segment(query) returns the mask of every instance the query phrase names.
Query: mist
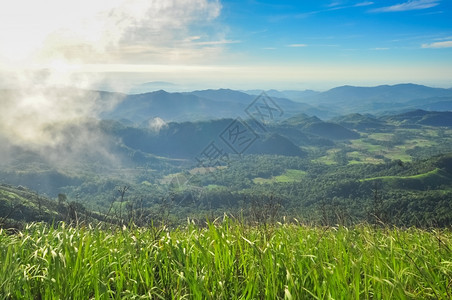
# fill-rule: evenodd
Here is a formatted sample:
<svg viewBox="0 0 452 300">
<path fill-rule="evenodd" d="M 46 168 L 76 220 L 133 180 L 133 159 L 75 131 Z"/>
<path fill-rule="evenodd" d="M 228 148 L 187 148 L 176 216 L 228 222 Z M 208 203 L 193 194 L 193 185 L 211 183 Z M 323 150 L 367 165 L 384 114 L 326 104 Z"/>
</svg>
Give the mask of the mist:
<svg viewBox="0 0 452 300">
<path fill-rule="evenodd" d="M 107 64 L 135 63 L 139 60 L 154 61 L 184 59 L 197 52 L 193 43 L 184 40 L 192 25 L 201 20 L 207 21 L 216 19 L 222 6 L 217 1 L 195 0 L 167 1 L 119 0 L 94 2 L 86 0 L 69 3 L 53 0 L 45 0 L 38 3 L 21 0 L 0 5 L 1 14 L 0 39 L 0 71 L 2 79 L 0 94 L 2 113 L 0 120 L 0 144 L 1 165 L 18 159 L 17 153 L 32 153 L 57 168 L 66 168 L 83 160 L 90 159 L 117 163 L 120 159 L 112 154 L 115 142 L 99 128 L 100 115 L 111 109 L 121 101 L 124 95 L 98 92 L 92 89 L 101 84 L 109 90 L 122 90 L 122 80 L 106 80 L 107 73 L 89 71 L 94 67 L 98 69 Z M 168 51 L 172 46 L 181 44 L 185 54 Z M 150 126 L 158 131 L 164 124 L 157 122 Z"/>
</svg>

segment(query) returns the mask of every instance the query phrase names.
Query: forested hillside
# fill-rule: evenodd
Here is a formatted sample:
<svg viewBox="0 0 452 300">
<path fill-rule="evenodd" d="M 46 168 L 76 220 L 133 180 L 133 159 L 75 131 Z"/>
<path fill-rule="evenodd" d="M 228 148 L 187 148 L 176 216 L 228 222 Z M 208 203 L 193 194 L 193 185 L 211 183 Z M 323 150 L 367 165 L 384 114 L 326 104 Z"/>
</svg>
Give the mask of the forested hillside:
<svg viewBox="0 0 452 300">
<path fill-rule="evenodd" d="M 86 120 L 77 124 L 50 124 L 46 130 L 60 139 L 62 133 L 82 134 L 90 138 L 80 146 L 70 142 L 70 135 L 63 138 L 64 143 L 47 149 L 28 147 L 18 143 L 7 148 L 0 169 L 2 187 L 0 216 L 4 222 L 98 220 L 120 223 L 136 222 L 142 224 L 155 221 L 177 224 L 186 218 L 214 218 L 228 212 L 248 218 L 273 219 L 289 216 L 315 224 L 351 224 L 371 221 L 404 226 L 451 226 L 452 172 L 450 166 L 452 146 L 451 111 L 426 111 L 421 109 L 382 114 L 355 113 L 324 119 L 302 111 L 327 102 L 330 96 L 340 93 L 343 101 L 362 96 L 370 101 L 376 97 L 400 95 L 399 101 L 384 101 L 393 104 L 424 103 L 411 97 L 444 97 L 449 91 L 412 85 L 373 88 L 344 87 L 308 96 L 322 99 L 308 106 L 284 98 L 271 98 L 262 93 L 258 97 L 232 90 L 205 90 L 190 93 L 167 93 L 163 91 L 142 95 L 90 94 L 96 102 L 103 97 L 121 100 L 110 116 L 115 119 Z M 219 114 L 230 108 L 231 117 L 205 120 L 165 121 L 162 115 L 152 117 L 152 113 L 164 109 L 176 114 L 177 109 L 185 113 L 187 107 L 198 105 Z M 264 107 L 276 116 L 255 113 Z M 259 108 L 253 100 L 269 104 Z"/>
</svg>

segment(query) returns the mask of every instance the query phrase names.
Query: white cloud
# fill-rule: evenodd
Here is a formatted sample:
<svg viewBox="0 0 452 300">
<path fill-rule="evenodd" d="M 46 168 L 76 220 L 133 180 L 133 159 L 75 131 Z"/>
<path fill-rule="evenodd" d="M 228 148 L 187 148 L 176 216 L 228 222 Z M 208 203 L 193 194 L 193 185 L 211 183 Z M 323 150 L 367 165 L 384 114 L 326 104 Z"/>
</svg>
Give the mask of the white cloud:
<svg viewBox="0 0 452 300">
<path fill-rule="evenodd" d="M 29 81 L 37 76 L 19 76 L 32 72 L 39 72 L 44 69 L 49 70 L 53 75 L 46 78 L 45 85 L 68 85 L 89 89 L 93 82 L 103 78 L 87 78 L 80 82 L 74 82 L 71 77 L 86 65 L 97 64 L 103 65 L 114 64 L 191 64 L 210 63 L 223 56 L 224 44 L 238 42 L 226 39 L 222 26 L 214 21 L 220 13 L 222 7 L 219 0 L 88 0 L 69 1 L 53 0 L 30 1 L 26 0 L 16 0 L 8 2 L 0 1 L 0 71 L 15 73 L 16 85 L 30 88 L 36 83 Z"/>
<path fill-rule="evenodd" d="M 369 6 L 374 4 L 374 2 L 368 1 L 364 1 L 366 2 L 361 2 L 354 5 L 354 7 L 358 7 Z"/>
<path fill-rule="evenodd" d="M 442 40 L 440 41 L 448 40 L 452 40 L 452 36 L 446 36 L 448 37 L 438 38 L 433 39 L 436 40 Z"/>
<path fill-rule="evenodd" d="M 83 0 L 75 1 L 43 0 L 39 1 L 15 0 L 0 5 L 0 65 L 27 65 L 31 62 L 48 62 L 57 59 L 65 59 L 73 62 L 82 63 L 86 60 L 109 59 L 118 58 L 120 49 L 126 45 L 152 45 L 155 51 L 162 46 L 162 53 L 169 47 L 176 48 L 188 36 L 192 36 L 192 41 L 197 41 L 197 36 L 189 33 L 194 25 L 198 30 L 209 26 L 210 22 L 220 15 L 221 5 L 218 0 L 108 0 L 99 1 Z M 224 36 L 213 36 L 206 35 L 206 40 L 222 40 Z M 110 52 L 116 52 L 116 56 L 110 57 Z M 186 48 L 191 46 L 187 42 Z"/>
<path fill-rule="evenodd" d="M 349 5 L 341 5 L 344 3 L 340 2 L 334 2 L 326 6 L 327 8 L 322 10 L 312 11 L 294 15 L 297 18 L 306 18 L 312 15 L 315 15 L 321 13 L 332 11 L 347 9 L 359 7 L 363 7 L 373 5 L 374 3 L 375 2 L 367 1 L 362 1 L 364 2 L 359 2 L 355 4 Z M 286 16 L 282 16 L 272 17 L 273 21 L 278 21 L 287 17 L 288 17 L 287 14 Z"/>
<path fill-rule="evenodd" d="M 422 48 L 452 48 L 452 41 L 444 41 L 442 42 L 437 42 L 426 44 L 422 44 Z"/>
<path fill-rule="evenodd" d="M 240 41 L 234 40 L 219 40 L 217 41 L 213 41 L 197 42 L 196 45 L 218 45 L 231 44 L 240 43 Z"/>
<path fill-rule="evenodd" d="M 7 143 L 33 150 L 48 158 L 52 156 L 59 160 L 70 160 L 93 149 L 98 153 L 108 153 L 101 130 L 97 129 L 98 115 L 122 99 L 114 97 L 104 102 L 97 93 L 87 91 L 105 80 L 103 73 L 121 68 L 121 64 L 130 66 L 131 72 L 137 63 L 171 65 L 190 64 L 194 61 L 206 61 L 221 54 L 223 44 L 228 41 L 214 21 L 220 15 L 221 7 L 219 0 L 84 0 L 72 1 L 50 0 L 16 0 L 0 2 L 0 75 L 8 80 L 9 88 L 16 88 L 17 92 L 3 95 L 1 90 L 2 114 L 0 122 L 0 154 Z M 214 43 L 202 45 L 199 40 Z M 153 125 L 164 126 L 159 120 Z M 172 70 L 173 74 L 185 69 Z M 68 85 L 77 89 L 67 89 Z"/>
<path fill-rule="evenodd" d="M 154 118 L 149 120 L 148 125 L 148 127 L 150 130 L 158 133 L 161 129 L 166 127 L 168 126 L 166 122 L 162 119 L 158 117 L 156 117 Z"/>
<path fill-rule="evenodd" d="M 437 6 L 440 2 L 440 0 L 411 0 L 406 2 L 390 6 L 384 7 L 379 8 L 371 10 L 371 12 L 398 12 L 403 11 L 418 10 L 430 8 Z"/>
<path fill-rule="evenodd" d="M 291 45 L 287 45 L 287 47 L 295 47 L 293 48 L 307 47 L 307 44 L 289 44 Z"/>
<path fill-rule="evenodd" d="M 337 2 L 333 2 L 327 5 L 327 7 L 336 7 L 342 5 L 342 2 L 336 1 Z"/>
</svg>

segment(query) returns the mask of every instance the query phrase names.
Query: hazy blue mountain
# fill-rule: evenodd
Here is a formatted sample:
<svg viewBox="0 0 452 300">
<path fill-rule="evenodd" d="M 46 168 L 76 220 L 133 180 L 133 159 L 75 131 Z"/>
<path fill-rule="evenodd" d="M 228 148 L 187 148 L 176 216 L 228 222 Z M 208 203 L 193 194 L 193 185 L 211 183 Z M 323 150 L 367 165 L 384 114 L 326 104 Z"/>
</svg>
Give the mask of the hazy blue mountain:
<svg viewBox="0 0 452 300">
<path fill-rule="evenodd" d="M 246 106 L 250 104 L 256 97 L 239 91 L 228 89 L 209 89 L 207 90 L 199 90 L 191 92 L 183 93 L 186 94 L 190 94 L 207 99 L 220 102 L 235 103 L 239 103 Z"/>
<path fill-rule="evenodd" d="M 294 101 L 306 102 L 305 101 L 306 98 L 311 97 L 320 93 L 319 91 L 309 90 L 300 91 L 292 90 L 285 90 L 281 92 L 288 98 Z"/>
<path fill-rule="evenodd" d="M 326 138 L 334 140 L 338 140 L 355 139 L 361 137 L 358 133 L 351 131 L 345 128 L 338 124 L 327 122 L 319 122 L 315 123 L 312 123 L 303 127 L 302 130 L 311 134 L 314 134 Z"/>
<path fill-rule="evenodd" d="M 179 86 L 175 84 L 170 82 L 160 81 L 153 81 L 151 82 L 147 82 L 137 85 L 133 86 L 128 92 L 130 94 L 138 94 L 151 92 L 159 90 L 176 90 Z"/>
<path fill-rule="evenodd" d="M 249 149 L 249 153 L 262 154 L 273 154 L 291 156 L 297 156 L 302 157 L 306 156 L 306 152 L 297 146 L 289 139 L 281 135 L 276 133 L 272 133 L 272 134 L 264 136 L 260 139 L 253 143 Z"/>
<path fill-rule="evenodd" d="M 430 97 L 432 98 L 418 99 L 411 100 L 405 104 L 408 106 L 409 105 L 410 106 L 414 109 L 420 109 L 432 111 L 452 111 L 452 97 Z"/>
<path fill-rule="evenodd" d="M 286 98 L 296 102 L 304 102 L 304 100 L 315 95 L 319 94 L 320 92 L 312 90 L 301 90 L 303 91 L 295 90 L 284 90 L 280 91 L 272 89 L 264 92 L 271 97 L 282 98 Z M 248 90 L 244 92 L 251 95 L 258 95 L 263 92 L 261 91 L 263 90 Z"/>
<path fill-rule="evenodd" d="M 304 133 L 315 135 L 325 138 L 335 140 L 352 139 L 359 138 L 359 134 L 344 127 L 336 123 L 330 122 L 325 122 L 315 116 L 308 116 L 302 113 L 295 116 L 286 120 L 285 123 L 296 127 L 300 129 Z"/>
<path fill-rule="evenodd" d="M 286 137 L 298 146 L 333 146 L 334 142 L 330 139 L 315 135 L 302 131 L 302 129 L 297 126 L 290 125 L 285 123 L 277 125 L 271 128 L 271 132 L 279 134 Z"/>
<path fill-rule="evenodd" d="M 308 124 L 320 122 L 324 122 L 316 116 L 310 116 L 304 113 L 301 113 L 287 119 L 284 123 L 296 126 L 302 127 Z"/>
<path fill-rule="evenodd" d="M 418 108 L 431 111 L 452 111 L 452 100 L 447 100 L 449 101 L 440 101 L 417 106 Z"/>
<path fill-rule="evenodd" d="M 285 95 L 274 90 L 269 90 L 270 94 L 265 91 L 265 95 L 271 98 L 282 110 L 287 117 L 303 112 L 310 115 L 317 115 L 323 118 L 328 118 L 336 115 L 330 112 L 327 108 L 314 106 L 304 103 L 292 101 L 292 99 L 288 99 Z M 219 89 L 217 90 L 209 90 L 195 91 L 186 94 L 193 94 L 198 96 L 216 101 L 228 102 L 246 104 L 246 107 L 255 101 L 263 92 L 257 90 L 255 95 L 228 89 Z"/>
<path fill-rule="evenodd" d="M 346 103 L 350 104 L 354 101 L 376 101 L 393 102 L 391 101 L 402 102 L 417 99 L 436 97 L 448 97 L 452 96 L 451 91 L 448 89 L 427 87 L 427 86 L 412 84 L 399 84 L 395 85 L 384 85 L 373 87 L 365 87 L 343 86 L 334 88 L 310 98 L 316 100 L 317 103 Z"/>
<path fill-rule="evenodd" d="M 361 87 L 347 86 L 337 87 L 313 96 L 305 101 L 312 105 L 328 105 L 328 107 L 338 113 L 343 114 L 355 112 L 361 113 L 366 112 L 374 113 L 383 111 L 409 109 L 414 109 L 432 102 L 432 98 L 439 97 L 452 97 L 452 92 L 450 89 L 434 88 L 421 85 L 409 84 L 399 84 L 397 85 L 384 85 L 373 87 Z"/>
<path fill-rule="evenodd" d="M 186 93 L 171 93 L 161 90 L 154 92 L 127 96 L 113 111 L 103 115 L 104 118 L 117 119 L 127 119 L 137 123 L 141 123 L 158 117 L 165 120 L 171 121 L 175 120 L 179 121 L 198 120 L 202 119 L 206 120 L 211 119 L 215 119 L 223 117 L 233 117 L 240 111 L 244 109 L 244 105 L 237 103 L 224 103 L 220 101 L 213 101 L 209 99 L 202 98 L 194 94 Z"/>
<path fill-rule="evenodd" d="M 237 91 L 226 89 L 221 89 L 217 90 L 208 90 L 180 93 L 169 93 L 162 90 L 149 93 L 133 95 L 128 96 L 112 111 L 101 115 L 105 119 L 113 119 L 117 120 L 124 119 L 130 120 L 138 125 L 158 117 L 166 121 L 187 121 L 206 120 L 224 118 L 235 118 L 241 116 L 246 116 L 246 108 L 255 104 L 259 104 L 258 96 L 251 95 Z M 271 98 L 272 105 L 276 105 L 281 112 L 283 118 L 288 117 L 300 112 L 319 115 L 323 117 L 329 117 L 333 116 L 327 110 L 316 108 L 304 103 L 297 103 L 285 98 Z"/>
<path fill-rule="evenodd" d="M 273 89 L 269 89 L 271 90 L 265 90 L 265 93 L 269 96 L 271 97 L 282 98 L 289 98 L 283 92 Z M 245 90 L 244 93 L 255 96 L 260 95 L 264 90 Z"/>
<path fill-rule="evenodd" d="M 390 113 L 404 112 L 417 109 L 444 111 L 452 110 L 452 90 L 412 84 L 400 84 L 396 85 L 385 85 L 373 87 L 364 87 L 342 86 L 320 93 L 309 91 L 283 91 L 269 90 L 266 94 L 271 100 L 283 113 L 282 118 L 289 118 L 300 113 L 317 116 L 323 119 L 328 119 L 352 113 L 369 113 L 378 115 Z M 101 117 L 119 120 L 127 119 L 137 124 L 142 124 L 157 117 L 167 121 L 190 121 L 226 118 L 246 117 L 246 109 L 256 101 L 261 94 L 253 95 L 248 93 L 260 91 L 250 91 L 246 93 L 229 89 L 211 89 L 180 93 L 169 93 L 162 90 L 149 93 L 125 96 L 124 100 L 110 113 L 106 113 Z M 296 102 L 289 99 L 285 95 L 290 93 L 292 98 L 297 95 L 306 94 L 305 103 Z"/>
<path fill-rule="evenodd" d="M 396 115 L 384 117 L 382 119 L 392 122 L 395 122 L 402 125 L 418 125 L 437 126 L 452 127 L 452 112 L 433 112 L 421 110 L 412 111 Z"/>
<path fill-rule="evenodd" d="M 207 99 L 229 103 L 239 103 L 245 105 L 246 107 L 251 104 L 262 94 L 262 91 L 255 95 L 252 95 L 238 91 L 227 89 L 210 90 L 212 89 L 208 90 L 195 91 L 185 94 L 191 94 Z M 279 97 L 275 96 L 265 93 L 263 94 L 271 98 L 271 101 L 273 101 L 286 113 L 290 113 L 308 110 L 310 109 L 314 109 L 313 107 L 305 103 L 298 103 L 284 97 Z"/>
<path fill-rule="evenodd" d="M 351 129 L 355 129 L 361 131 L 372 129 L 378 129 L 387 128 L 391 126 L 384 121 L 369 115 L 365 115 L 357 113 L 347 115 L 343 116 L 332 119 L 331 121 L 336 123 L 346 128 Z"/>
</svg>

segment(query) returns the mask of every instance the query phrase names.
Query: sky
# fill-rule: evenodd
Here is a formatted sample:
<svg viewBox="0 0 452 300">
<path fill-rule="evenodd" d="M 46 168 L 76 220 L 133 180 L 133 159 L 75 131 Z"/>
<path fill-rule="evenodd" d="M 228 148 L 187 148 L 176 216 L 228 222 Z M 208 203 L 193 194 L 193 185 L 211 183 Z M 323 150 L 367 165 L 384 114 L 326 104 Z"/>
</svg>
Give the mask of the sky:
<svg viewBox="0 0 452 300">
<path fill-rule="evenodd" d="M 302 90 L 307 89 L 323 90 L 342 85 L 370 86 L 411 82 L 438 87 L 452 88 L 452 0 L 395 0 L 375 1 L 335 0 L 331 1 L 179 0 L 37 0 L 0 1 L 0 86 L 5 87 L 36 85 L 71 85 L 81 88 L 96 88 L 126 92 L 141 84 L 151 82 L 150 86 L 179 90 L 190 90 L 210 88 Z"/>
</svg>

